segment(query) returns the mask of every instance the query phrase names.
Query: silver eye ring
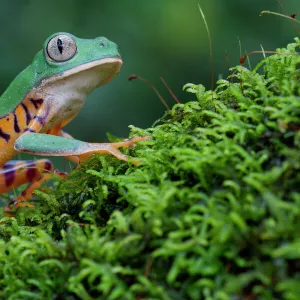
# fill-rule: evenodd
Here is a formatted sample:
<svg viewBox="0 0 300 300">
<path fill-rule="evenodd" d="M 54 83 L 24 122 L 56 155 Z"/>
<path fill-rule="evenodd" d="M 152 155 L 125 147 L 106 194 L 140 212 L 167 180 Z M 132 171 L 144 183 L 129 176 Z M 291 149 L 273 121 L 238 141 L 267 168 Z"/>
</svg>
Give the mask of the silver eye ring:
<svg viewBox="0 0 300 300">
<path fill-rule="evenodd" d="M 56 62 L 64 62 L 72 58 L 76 53 L 77 52 L 77 48 L 76 43 L 72 37 L 66 34 L 58 34 L 50 39 L 47 45 L 46 50 L 48 55 L 50 59 Z"/>
</svg>

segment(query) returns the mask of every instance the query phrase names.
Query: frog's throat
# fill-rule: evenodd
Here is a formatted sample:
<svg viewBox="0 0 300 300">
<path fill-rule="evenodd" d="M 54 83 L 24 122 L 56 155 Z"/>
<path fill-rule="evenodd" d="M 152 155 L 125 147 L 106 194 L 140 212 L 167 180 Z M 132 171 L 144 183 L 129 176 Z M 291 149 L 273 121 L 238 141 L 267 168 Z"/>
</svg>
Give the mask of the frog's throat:
<svg viewBox="0 0 300 300">
<path fill-rule="evenodd" d="M 99 83 L 98 87 L 105 84 L 111 80 L 117 73 L 119 73 L 121 67 L 123 63 L 122 59 L 119 57 L 111 57 L 109 58 L 104 58 L 88 62 L 69 69 L 60 74 L 53 75 L 49 77 L 45 78 L 40 82 L 39 87 L 41 88 L 44 86 L 57 81 L 68 77 L 72 75 L 80 73 L 93 68 L 103 66 L 104 69 L 106 66 L 110 66 L 111 72 L 111 74 L 99 82 Z"/>
<path fill-rule="evenodd" d="M 72 120 L 79 112 L 82 108 L 89 93 L 96 88 L 110 81 L 119 71 L 123 61 L 119 58 L 106 58 L 103 59 L 83 64 L 68 70 L 61 74 L 50 77 L 42 83 L 35 89 L 31 93 L 30 98 L 34 98 L 43 99 L 43 104 L 46 110 L 47 107 L 47 118 L 41 132 L 45 132 L 50 129 L 58 125 L 62 127 Z M 43 111 L 39 112 L 44 115 Z"/>
</svg>

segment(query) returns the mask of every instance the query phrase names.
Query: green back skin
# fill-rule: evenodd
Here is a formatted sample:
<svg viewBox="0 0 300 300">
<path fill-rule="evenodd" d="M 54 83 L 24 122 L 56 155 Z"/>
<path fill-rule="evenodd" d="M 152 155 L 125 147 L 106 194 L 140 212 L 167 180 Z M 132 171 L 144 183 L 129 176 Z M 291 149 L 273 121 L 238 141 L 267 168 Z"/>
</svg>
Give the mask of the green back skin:
<svg viewBox="0 0 300 300">
<path fill-rule="evenodd" d="M 23 100 L 28 93 L 34 88 L 38 87 L 42 80 L 46 79 L 54 75 L 62 75 L 65 71 L 86 63 L 109 57 L 111 58 L 120 56 L 117 45 L 104 37 L 100 37 L 93 39 L 80 39 L 68 33 L 60 32 L 62 33 L 56 33 L 52 35 L 45 41 L 43 49 L 37 53 L 31 65 L 30 65 L 17 76 L 0 98 L 0 118 L 12 112 Z M 45 52 L 49 40 L 57 34 L 66 34 L 73 37 L 77 45 L 77 53 L 68 61 L 56 63 L 58 62 L 48 61 L 45 57 Z"/>
</svg>

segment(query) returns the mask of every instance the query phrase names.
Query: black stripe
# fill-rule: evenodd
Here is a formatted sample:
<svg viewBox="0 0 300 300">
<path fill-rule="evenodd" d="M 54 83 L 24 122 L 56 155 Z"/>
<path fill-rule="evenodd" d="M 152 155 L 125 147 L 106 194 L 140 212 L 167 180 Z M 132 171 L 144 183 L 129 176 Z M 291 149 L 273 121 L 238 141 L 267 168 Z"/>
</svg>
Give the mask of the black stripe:
<svg viewBox="0 0 300 300">
<path fill-rule="evenodd" d="M 45 170 L 49 171 L 53 169 L 53 166 L 51 162 L 52 161 L 46 160 L 44 166 Z"/>
<path fill-rule="evenodd" d="M 29 124 L 32 119 L 32 118 L 28 109 L 26 105 L 22 103 L 21 104 L 21 105 L 23 108 L 25 112 L 26 116 L 26 125 L 30 125 Z"/>
<path fill-rule="evenodd" d="M 32 99 L 31 97 L 30 101 L 34 106 L 37 110 L 42 104 L 43 102 L 43 99 Z"/>
<path fill-rule="evenodd" d="M 0 137 L 3 138 L 7 143 L 10 139 L 10 135 L 6 133 L 3 132 L 1 128 L 0 129 Z"/>
<path fill-rule="evenodd" d="M 2 168 L 4 170 L 3 174 L 5 179 L 5 183 L 7 187 L 8 187 L 13 184 L 14 181 L 16 177 L 16 171 L 14 167 L 14 166 L 4 164 Z"/>
<path fill-rule="evenodd" d="M 18 122 L 17 116 L 15 112 L 13 113 L 14 115 L 14 129 L 16 133 L 20 133 L 21 130 L 20 129 Z"/>
<path fill-rule="evenodd" d="M 38 172 L 36 168 L 34 167 L 30 168 L 29 167 L 26 171 L 26 176 L 29 181 L 32 182 L 34 178 L 37 174 Z"/>
</svg>

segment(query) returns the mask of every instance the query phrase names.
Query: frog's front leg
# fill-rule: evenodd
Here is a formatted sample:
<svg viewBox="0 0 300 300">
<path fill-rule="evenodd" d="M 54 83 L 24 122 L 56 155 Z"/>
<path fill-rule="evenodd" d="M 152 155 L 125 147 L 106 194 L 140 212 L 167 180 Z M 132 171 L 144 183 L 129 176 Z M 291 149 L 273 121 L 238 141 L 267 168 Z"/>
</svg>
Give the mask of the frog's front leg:
<svg viewBox="0 0 300 300">
<path fill-rule="evenodd" d="M 151 137 L 146 136 L 144 137 L 135 137 L 121 142 L 111 143 L 90 143 L 81 141 L 67 137 L 61 136 L 57 136 L 46 134 L 37 134 L 34 133 L 30 134 L 24 135 L 17 139 L 15 144 L 15 148 L 17 151 L 40 155 L 53 156 L 61 156 L 69 158 L 72 157 L 78 157 L 78 162 L 86 161 L 90 156 L 96 153 L 113 155 L 121 160 L 128 161 L 129 157 L 117 150 L 122 147 L 129 147 L 137 142 L 147 140 Z M 137 164 L 139 160 L 132 160 L 132 164 Z"/>
</svg>

